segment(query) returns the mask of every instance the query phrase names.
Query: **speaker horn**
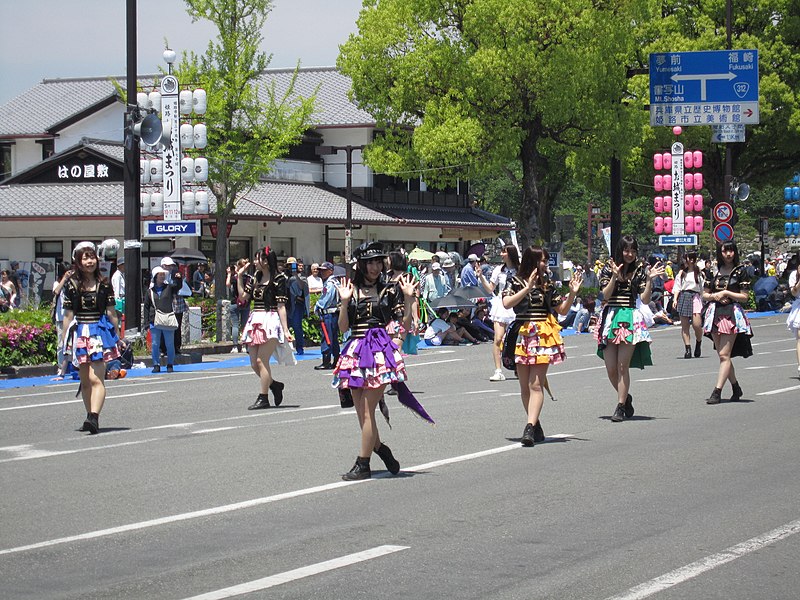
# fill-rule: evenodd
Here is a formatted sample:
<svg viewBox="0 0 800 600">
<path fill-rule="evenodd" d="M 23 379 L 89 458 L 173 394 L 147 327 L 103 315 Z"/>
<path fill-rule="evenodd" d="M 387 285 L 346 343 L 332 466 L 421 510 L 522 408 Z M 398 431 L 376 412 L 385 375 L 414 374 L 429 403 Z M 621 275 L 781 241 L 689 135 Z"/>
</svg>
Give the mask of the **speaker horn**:
<svg viewBox="0 0 800 600">
<path fill-rule="evenodd" d="M 161 121 L 156 113 L 150 113 L 140 122 L 134 124 L 133 129 L 133 133 L 148 145 L 153 146 L 163 141 L 164 128 Z"/>
</svg>

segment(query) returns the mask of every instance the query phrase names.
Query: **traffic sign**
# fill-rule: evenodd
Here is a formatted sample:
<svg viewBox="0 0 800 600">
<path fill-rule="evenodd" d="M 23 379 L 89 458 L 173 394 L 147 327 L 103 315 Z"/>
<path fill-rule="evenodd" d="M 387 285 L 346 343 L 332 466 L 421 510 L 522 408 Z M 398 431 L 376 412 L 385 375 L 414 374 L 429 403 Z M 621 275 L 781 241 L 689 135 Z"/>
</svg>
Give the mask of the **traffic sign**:
<svg viewBox="0 0 800 600">
<path fill-rule="evenodd" d="M 733 227 L 728 223 L 719 223 L 714 227 L 713 234 L 717 242 L 722 243 L 733 239 Z"/>
<path fill-rule="evenodd" d="M 698 244 L 698 235 L 659 235 L 659 246 L 694 246 Z"/>
<path fill-rule="evenodd" d="M 722 51 L 650 53 L 650 102 L 651 122 L 652 126 L 735 124 L 759 124 L 759 95 L 758 50 L 725 50 Z"/>
<path fill-rule="evenodd" d="M 188 236 L 201 236 L 201 221 L 197 220 L 191 221 L 149 221 L 145 222 L 145 231 L 143 237 L 165 237 Z"/>
<path fill-rule="evenodd" d="M 713 209 L 713 219 L 721 223 L 726 223 L 730 221 L 733 215 L 733 208 L 731 204 L 727 202 L 719 202 Z"/>
<path fill-rule="evenodd" d="M 745 142 L 745 125 L 740 123 L 712 124 L 712 132 L 711 143 L 738 143 Z"/>
<path fill-rule="evenodd" d="M 800 248 L 800 238 L 788 238 L 788 244 L 790 248 Z"/>
</svg>

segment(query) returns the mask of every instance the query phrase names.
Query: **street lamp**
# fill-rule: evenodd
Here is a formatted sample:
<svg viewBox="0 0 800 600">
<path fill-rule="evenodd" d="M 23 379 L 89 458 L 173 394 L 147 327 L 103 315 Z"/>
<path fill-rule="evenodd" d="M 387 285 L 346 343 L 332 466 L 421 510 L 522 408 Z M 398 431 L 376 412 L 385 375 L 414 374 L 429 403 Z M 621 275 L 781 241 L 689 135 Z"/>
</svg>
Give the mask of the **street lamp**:
<svg viewBox="0 0 800 600">
<path fill-rule="evenodd" d="M 350 145 L 344 146 L 329 146 L 323 145 L 315 147 L 315 154 L 319 156 L 335 154 L 342 150 L 346 152 L 346 209 L 344 254 L 346 266 L 348 270 L 351 261 L 352 253 L 352 230 L 353 226 L 352 221 L 352 154 L 354 150 L 363 150 L 364 146 L 354 146 Z"/>
</svg>

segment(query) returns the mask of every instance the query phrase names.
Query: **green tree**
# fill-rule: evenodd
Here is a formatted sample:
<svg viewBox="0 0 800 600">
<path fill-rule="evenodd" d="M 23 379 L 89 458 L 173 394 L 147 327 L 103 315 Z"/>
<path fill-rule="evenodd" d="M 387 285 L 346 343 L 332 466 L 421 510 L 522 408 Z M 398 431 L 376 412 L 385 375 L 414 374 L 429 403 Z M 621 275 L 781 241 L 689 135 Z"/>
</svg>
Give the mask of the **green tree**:
<svg viewBox="0 0 800 600">
<path fill-rule="evenodd" d="M 647 0 L 623 0 L 609 4 L 582 0 L 564 0 L 554 3 L 513 0 L 366 0 L 358 21 L 359 30 L 342 47 L 337 66 L 352 79 L 355 103 L 375 116 L 384 133 L 364 153 L 370 167 L 389 174 L 418 169 L 430 184 L 451 184 L 457 178 L 472 178 L 481 174 L 503 172 L 522 188 L 520 227 L 524 242 L 542 239 L 552 204 L 565 180 L 563 168 L 570 149 L 588 144 L 601 145 L 608 154 L 626 155 L 633 121 L 642 117 L 620 105 L 628 65 L 635 51 L 631 23 L 649 20 Z M 520 176 L 506 166 L 516 161 L 522 166 Z"/>
<path fill-rule="evenodd" d="M 263 37 L 261 31 L 273 4 L 271 0 L 185 0 L 188 14 L 195 20 L 206 19 L 218 28 L 218 37 L 210 42 L 204 54 L 199 56 L 194 53 L 184 54 L 178 73 L 179 80 L 202 86 L 208 93 L 208 106 L 205 118 L 208 129 L 208 147 L 203 151 L 209 162 L 209 186 L 217 200 L 217 233 L 215 263 L 215 289 L 217 304 L 217 340 L 222 336 L 221 302 L 225 297 L 225 275 L 228 259 L 227 222 L 238 201 L 257 185 L 274 160 L 284 155 L 297 143 L 308 126 L 314 105 L 314 98 L 301 98 L 293 91 L 297 70 L 288 87 L 279 91 L 274 84 L 264 85 L 261 79 L 272 58 L 259 50 Z"/>
</svg>

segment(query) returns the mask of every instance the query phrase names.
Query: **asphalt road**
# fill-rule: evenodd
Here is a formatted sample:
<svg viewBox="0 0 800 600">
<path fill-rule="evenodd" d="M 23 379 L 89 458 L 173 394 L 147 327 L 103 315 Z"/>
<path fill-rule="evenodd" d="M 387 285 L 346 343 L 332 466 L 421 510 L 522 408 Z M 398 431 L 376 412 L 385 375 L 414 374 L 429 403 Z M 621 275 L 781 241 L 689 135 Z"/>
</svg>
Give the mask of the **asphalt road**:
<svg viewBox="0 0 800 600">
<path fill-rule="evenodd" d="M 527 449 L 518 444 L 525 423 L 517 380 L 489 383 L 493 368 L 488 345 L 425 351 L 407 359 L 412 388 L 438 424 L 430 427 L 389 397 L 393 430 L 381 423 L 381 434 L 404 468 L 399 477 L 388 476 L 375 456 L 373 480 L 346 484 L 338 476 L 352 466 L 360 443 L 354 411 L 341 410 L 328 373 L 314 371 L 312 360 L 274 370 L 287 386 L 282 408 L 248 413 L 258 382 L 240 358 L 204 371 L 185 370 L 111 382 L 98 436 L 78 433 L 84 411 L 72 384 L 0 390 L 0 599 L 364 598 L 557 599 L 656 598 L 787 599 L 800 597 L 800 480 L 800 388 L 793 342 L 779 315 L 754 320 L 754 357 L 734 361 L 745 396 L 743 402 L 705 405 L 715 381 L 717 358 L 706 340 L 701 359 L 684 360 L 678 327 L 654 331 L 654 367 L 632 373 L 635 418 L 618 424 L 608 421 L 616 400 L 589 335 L 565 337 L 569 359 L 549 372 L 556 401 L 546 400 L 542 421 L 548 441 Z"/>
</svg>

